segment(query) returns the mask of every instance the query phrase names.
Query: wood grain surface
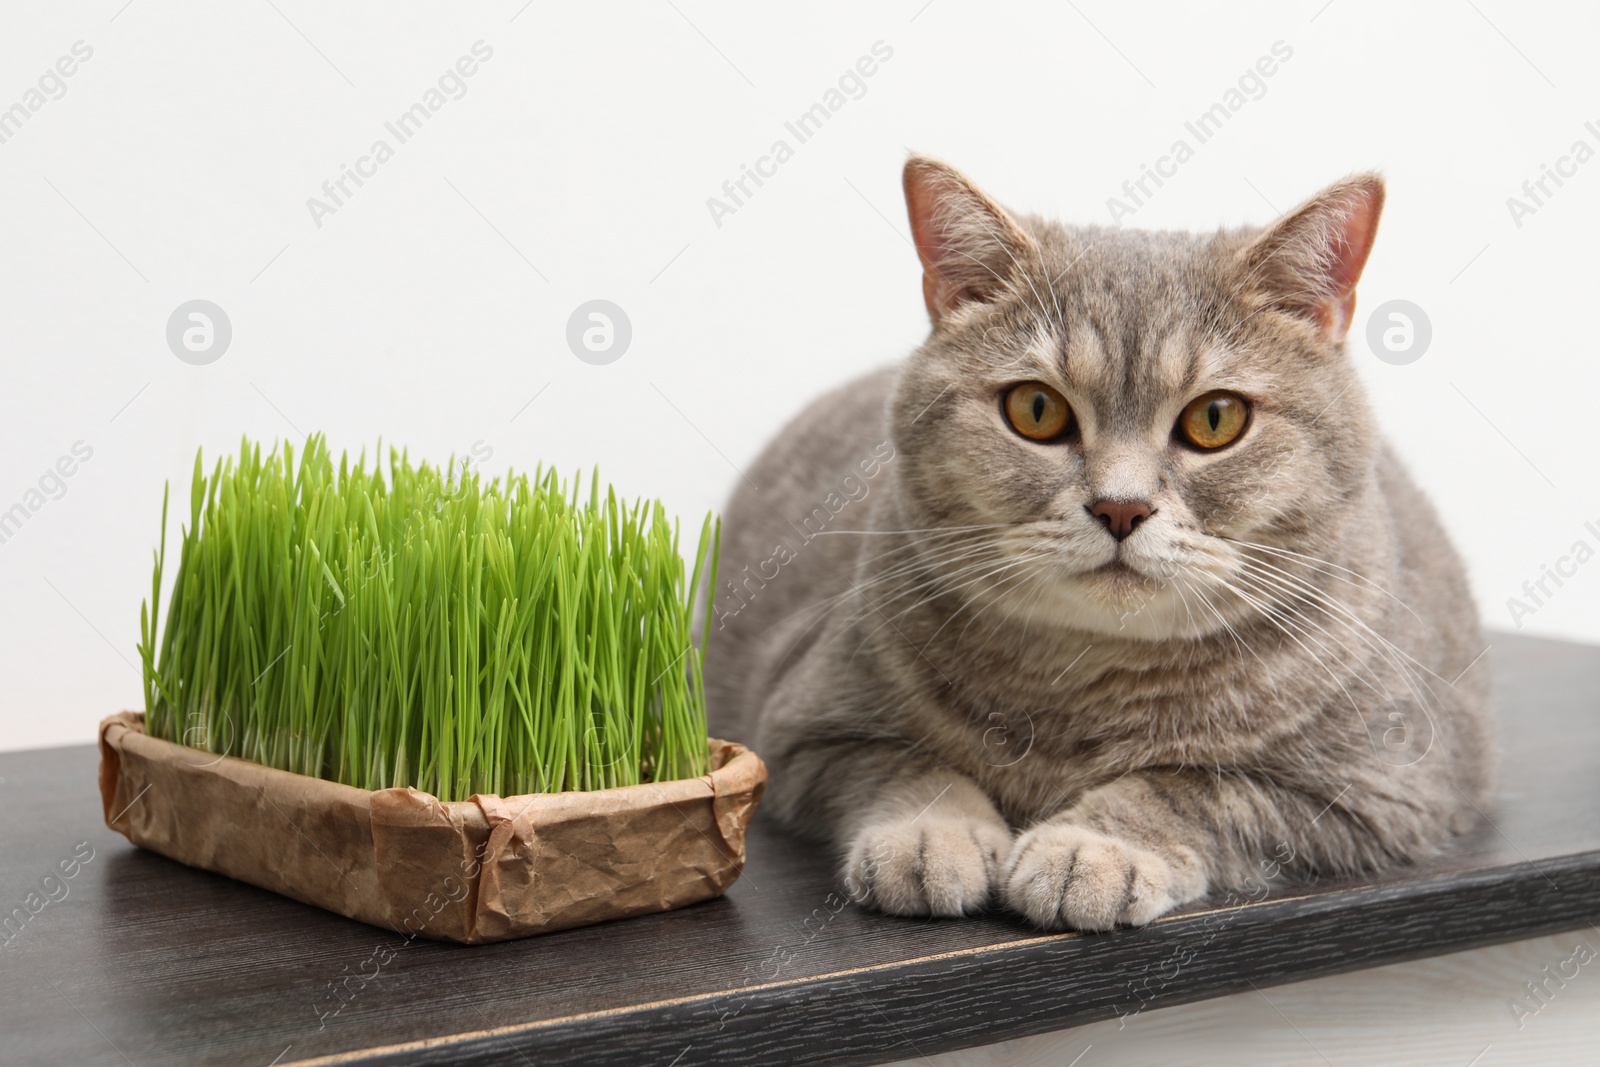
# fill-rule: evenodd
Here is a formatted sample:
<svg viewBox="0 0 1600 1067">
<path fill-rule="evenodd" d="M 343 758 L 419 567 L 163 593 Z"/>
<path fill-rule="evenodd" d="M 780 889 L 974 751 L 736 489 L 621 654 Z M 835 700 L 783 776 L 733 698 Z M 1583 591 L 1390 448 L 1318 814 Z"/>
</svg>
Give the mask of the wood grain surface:
<svg viewBox="0 0 1600 1067">
<path fill-rule="evenodd" d="M 1212 1067 L 1403 1065 L 1407 1067 L 1595 1067 L 1600 1055 L 1600 957 L 1558 971 L 1579 946 L 1600 952 L 1600 933 L 1587 926 L 1573 931 L 1224 996 L 1175 1007 L 1148 1010 L 1131 1021 L 1112 1019 L 1063 1031 L 1014 1039 L 971 1049 L 907 1058 L 893 1067 Z M 1525 989 L 1529 981 L 1544 983 L 1536 997 Z"/>
<path fill-rule="evenodd" d="M 1209 900 L 1138 931 L 1044 936 L 1003 915 L 963 921 L 906 921 L 843 906 L 826 855 L 757 821 L 745 877 L 722 899 L 673 912 L 498 945 L 463 947 L 404 939 L 136 849 L 103 827 L 91 745 L 0 755 L 0 912 L 21 908 L 0 946 L 0 1063 L 9 1064 L 484 1064 L 885 1063 L 1112 1019 L 1112 1027 L 1159 1008 L 1331 974 L 1580 928 L 1600 918 L 1600 648 L 1499 635 L 1485 663 L 1497 676 L 1504 757 L 1501 797 L 1478 834 L 1442 860 L 1364 881 L 1282 886 L 1257 903 Z"/>
</svg>

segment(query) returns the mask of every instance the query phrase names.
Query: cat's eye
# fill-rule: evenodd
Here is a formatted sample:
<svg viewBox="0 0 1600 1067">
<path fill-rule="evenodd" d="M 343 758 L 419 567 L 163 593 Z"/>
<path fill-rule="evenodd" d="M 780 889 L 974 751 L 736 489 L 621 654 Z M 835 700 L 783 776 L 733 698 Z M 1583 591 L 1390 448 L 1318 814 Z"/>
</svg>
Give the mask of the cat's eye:
<svg viewBox="0 0 1600 1067">
<path fill-rule="evenodd" d="M 1231 443 L 1241 435 L 1248 421 L 1249 409 L 1246 401 L 1235 394 L 1224 391 L 1215 391 L 1203 395 L 1190 402 L 1178 417 L 1177 430 L 1186 441 L 1201 449 L 1218 449 Z"/>
<path fill-rule="evenodd" d="M 1041 382 L 1027 382 L 1012 386 L 1005 396 L 1003 408 L 1007 419 L 1015 430 L 1023 436 L 1036 441 L 1048 441 L 1060 437 L 1070 429 L 1073 421 L 1071 409 L 1066 400 L 1057 390 Z"/>
</svg>

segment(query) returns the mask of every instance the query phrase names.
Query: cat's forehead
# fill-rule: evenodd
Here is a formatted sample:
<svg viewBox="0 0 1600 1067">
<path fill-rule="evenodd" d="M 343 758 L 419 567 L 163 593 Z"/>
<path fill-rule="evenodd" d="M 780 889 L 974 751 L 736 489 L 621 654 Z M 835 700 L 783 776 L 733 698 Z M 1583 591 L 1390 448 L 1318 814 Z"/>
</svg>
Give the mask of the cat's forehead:
<svg viewBox="0 0 1600 1067">
<path fill-rule="evenodd" d="M 1227 279 L 1216 260 L 1222 252 L 1213 244 L 1186 234 L 1112 231 L 1041 234 L 1044 270 L 1018 288 L 1018 304 L 1010 308 L 1007 372 L 1035 374 L 1106 410 L 1137 419 L 1162 413 L 1177 399 L 1215 388 L 1247 389 L 1261 380 L 1267 368 L 1229 340 Z"/>
<path fill-rule="evenodd" d="M 1115 415 L 1137 422 L 1170 414 L 1169 407 L 1213 388 L 1251 392 L 1261 379 L 1260 367 L 1198 324 L 1178 317 L 1120 330 L 1117 324 L 1086 315 L 1061 322 L 1041 316 L 1021 337 L 1009 357 L 996 368 L 1003 377 L 1018 380 L 1034 378 L 1055 384 L 1079 403 L 1087 401 L 1106 416 Z"/>
<path fill-rule="evenodd" d="M 1245 231 L 1199 234 L 1182 231 L 1139 230 L 1110 227 L 1070 227 L 1034 219 L 1028 227 L 1035 240 L 1041 268 L 1049 272 L 1057 285 L 1092 299 L 1097 295 L 1120 299 L 1144 299 L 1214 285 L 1221 276 L 1230 274 Z"/>
</svg>

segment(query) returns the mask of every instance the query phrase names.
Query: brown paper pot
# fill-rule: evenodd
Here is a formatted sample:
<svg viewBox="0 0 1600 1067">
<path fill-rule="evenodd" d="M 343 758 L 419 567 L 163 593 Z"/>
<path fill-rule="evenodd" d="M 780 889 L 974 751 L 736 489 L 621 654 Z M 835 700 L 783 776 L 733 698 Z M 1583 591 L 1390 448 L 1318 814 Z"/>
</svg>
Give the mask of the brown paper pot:
<svg viewBox="0 0 1600 1067">
<path fill-rule="evenodd" d="M 711 740 L 711 772 L 699 778 L 594 791 L 502 797 L 487 794 L 448 804 L 410 787 L 368 791 L 148 737 L 141 712 L 108 716 L 100 725 L 100 786 L 107 825 L 141 847 L 364 922 L 416 936 L 467 943 L 494 942 L 673 908 L 718 896 L 738 878 L 745 860 L 744 837 L 766 784 L 765 766 L 753 752 L 735 743 Z"/>
</svg>

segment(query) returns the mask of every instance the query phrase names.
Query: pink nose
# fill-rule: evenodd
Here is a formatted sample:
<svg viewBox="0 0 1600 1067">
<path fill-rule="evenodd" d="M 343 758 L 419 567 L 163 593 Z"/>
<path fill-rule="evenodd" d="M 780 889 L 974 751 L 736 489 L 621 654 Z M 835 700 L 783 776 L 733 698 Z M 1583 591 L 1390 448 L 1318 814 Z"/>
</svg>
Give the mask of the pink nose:
<svg viewBox="0 0 1600 1067">
<path fill-rule="evenodd" d="M 1119 542 L 1129 536 L 1137 526 L 1154 513 L 1149 505 L 1142 501 L 1121 501 L 1104 499 L 1086 507 L 1090 514 L 1102 523 L 1110 534 Z"/>
</svg>

